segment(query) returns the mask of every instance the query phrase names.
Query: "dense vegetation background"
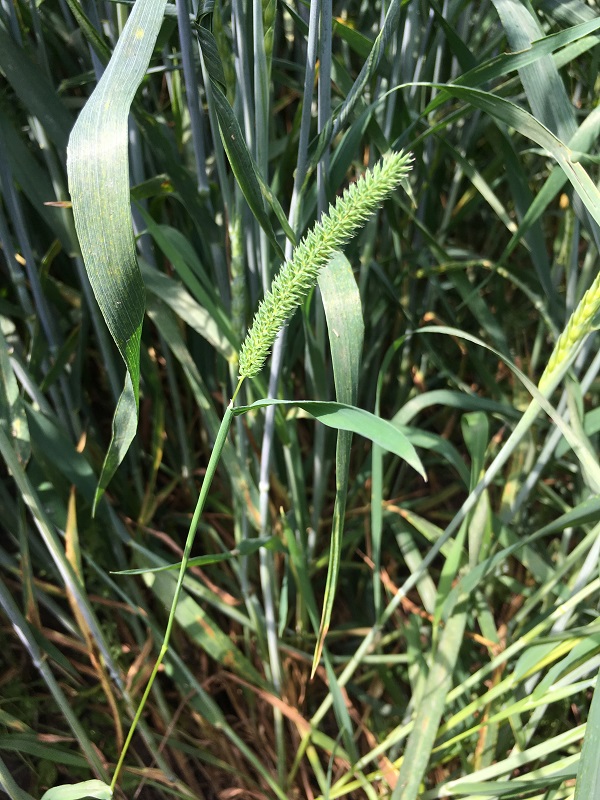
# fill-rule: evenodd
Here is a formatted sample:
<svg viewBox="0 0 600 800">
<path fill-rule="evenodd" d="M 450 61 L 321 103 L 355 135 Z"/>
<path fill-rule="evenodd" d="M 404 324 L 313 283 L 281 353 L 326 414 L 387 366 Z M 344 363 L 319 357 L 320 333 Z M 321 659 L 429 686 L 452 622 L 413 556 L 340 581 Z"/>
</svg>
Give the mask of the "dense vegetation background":
<svg viewBox="0 0 600 800">
<path fill-rule="evenodd" d="M 75 234 L 66 169 L 68 135 L 105 69 L 130 13 L 130 4 L 88 0 L 10 0 L 0 6 L 0 451 L 6 467 L 0 478 L 0 785 L 13 800 L 39 796 L 53 784 L 109 779 L 163 638 L 176 572 L 113 573 L 178 563 L 220 420 L 237 383 L 237 354 L 253 313 L 286 254 L 344 188 L 389 149 L 413 151 L 409 194 L 399 189 L 321 276 L 321 284 L 289 322 L 266 369 L 242 388 L 244 404 L 266 397 L 347 401 L 399 426 L 419 453 L 428 479 L 365 438 L 335 433 L 294 405 L 256 410 L 235 418 L 201 520 L 171 642 L 119 779 L 124 796 L 135 798 L 484 798 L 593 799 L 600 710 L 589 709 L 600 662 L 599 596 L 600 500 L 597 322 L 600 203 L 597 181 L 599 15 L 594 0 L 439 0 L 312 2 L 233 0 L 168 4 L 149 65 L 137 51 L 118 54 L 121 66 L 146 73 L 128 116 L 128 165 L 110 154 L 112 110 L 125 81 L 111 83 L 90 140 L 110 143 L 103 151 L 78 139 L 78 156 L 89 169 L 77 191 L 101 201 L 82 205 Z M 91 514 L 119 398 L 139 372 L 139 420 L 132 402 L 114 424 L 118 442 L 138 433 Z M 341 517 L 340 568 L 329 633 L 314 680 L 309 679 L 329 563 L 336 560 Z M 129 179 L 138 259 L 145 290 L 123 294 L 113 243 L 130 238 Z"/>
</svg>

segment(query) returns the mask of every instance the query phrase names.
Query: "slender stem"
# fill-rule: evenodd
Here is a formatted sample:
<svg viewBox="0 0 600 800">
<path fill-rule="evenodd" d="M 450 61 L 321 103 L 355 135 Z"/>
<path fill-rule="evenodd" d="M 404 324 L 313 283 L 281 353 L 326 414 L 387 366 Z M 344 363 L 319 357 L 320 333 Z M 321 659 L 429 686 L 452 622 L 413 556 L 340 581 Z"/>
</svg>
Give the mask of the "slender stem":
<svg viewBox="0 0 600 800">
<path fill-rule="evenodd" d="M 199 496 L 189 529 L 168 620 L 161 648 L 157 660 L 137 709 L 128 734 L 120 754 L 111 783 L 111 789 L 114 789 L 127 752 L 159 668 L 167 652 L 170 637 L 175 618 L 176 610 L 198 525 L 208 494 L 226 439 L 233 417 L 233 401 L 239 390 L 243 379 L 240 379 L 232 399 L 227 407 L 219 428 L 213 449 L 209 460 Z"/>
</svg>

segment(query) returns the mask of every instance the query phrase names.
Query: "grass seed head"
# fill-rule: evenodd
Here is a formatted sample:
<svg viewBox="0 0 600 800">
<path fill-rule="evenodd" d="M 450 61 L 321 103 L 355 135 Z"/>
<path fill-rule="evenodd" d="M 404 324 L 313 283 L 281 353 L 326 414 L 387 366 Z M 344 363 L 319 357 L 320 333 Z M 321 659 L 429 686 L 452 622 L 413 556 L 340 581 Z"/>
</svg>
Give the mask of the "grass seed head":
<svg viewBox="0 0 600 800">
<path fill-rule="evenodd" d="M 600 311 L 600 274 L 584 295 L 576 308 L 573 312 L 565 328 L 558 339 L 539 384 L 541 390 L 547 382 L 551 381 L 556 372 L 563 369 L 565 362 L 570 359 L 583 340 L 585 336 L 598 326 L 598 315 Z"/>
<path fill-rule="evenodd" d="M 239 361 L 239 378 L 253 377 L 260 371 L 271 349 L 277 334 L 287 320 L 316 284 L 319 272 L 328 262 L 335 252 L 346 244 L 399 185 L 409 172 L 412 159 L 411 153 L 392 152 L 385 155 L 373 168 L 351 185 L 297 246 L 289 260 L 285 262 L 259 306 L 240 352 Z"/>
</svg>

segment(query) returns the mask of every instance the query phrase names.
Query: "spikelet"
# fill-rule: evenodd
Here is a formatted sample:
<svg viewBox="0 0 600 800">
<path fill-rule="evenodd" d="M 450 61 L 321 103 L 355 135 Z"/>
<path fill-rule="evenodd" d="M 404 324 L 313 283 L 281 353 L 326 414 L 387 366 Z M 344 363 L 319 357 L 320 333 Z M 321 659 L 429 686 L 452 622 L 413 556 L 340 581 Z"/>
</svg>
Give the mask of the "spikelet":
<svg viewBox="0 0 600 800">
<path fill-rule="evenodd" d="M 241 379 L 255 376 L 263 366 L 278 332 L 317 282 L 319 270 L 327 264 L 335 251 L 343 247 L 355 234 L 399 184 L 408 173 L 412 159 L 411 153 L 387 153 L 378 164 L 349 187 L 337 201 L 296 247 L 290 260 L 285 262 L 259 306 L 250 329 L 242 346 L 239 358 L 239 375 Z"/>
</svg>

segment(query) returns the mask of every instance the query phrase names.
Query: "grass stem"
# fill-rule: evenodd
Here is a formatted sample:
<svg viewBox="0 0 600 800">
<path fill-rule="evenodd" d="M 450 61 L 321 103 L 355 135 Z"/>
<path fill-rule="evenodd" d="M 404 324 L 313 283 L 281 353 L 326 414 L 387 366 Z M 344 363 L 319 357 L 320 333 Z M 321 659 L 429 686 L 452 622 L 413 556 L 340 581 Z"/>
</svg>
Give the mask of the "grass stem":
<svg viewBox="0 0 600 800">
<path fill-rule="evenodd" d="M 207 467 L 199 496 L 189 528 L 177 581 L 161 649 L 147 685 L 141 699 L 119 757 L 111 783 L 111 788 L 115 787 L 130 744 L 161 664 L 167 652 L 178 603 L 198 526 L 227 436 L 233 417 L 233 398 L 228 405 L 221 422 Z M 238 393 L 243 379 L 240 378 L 233 397 Z"/>
</svg>

